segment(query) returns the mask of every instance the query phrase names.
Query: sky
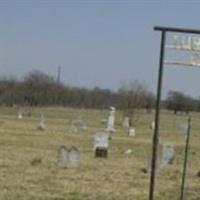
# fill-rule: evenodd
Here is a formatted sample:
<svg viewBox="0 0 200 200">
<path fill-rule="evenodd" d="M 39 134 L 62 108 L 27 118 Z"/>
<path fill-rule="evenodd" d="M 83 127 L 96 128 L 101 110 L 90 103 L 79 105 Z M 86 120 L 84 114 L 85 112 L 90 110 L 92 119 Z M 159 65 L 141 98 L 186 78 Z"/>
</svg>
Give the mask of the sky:
<svg viewBox="0 0 200 200">
<path fill-rule="evenodd" d="M 61 79 L 63 83 L 73 86 L 93 88 L 95 86 L 116 90 L 120 87 L 122 82 L 137 80 L 145 83 L 148 89 L 156 93 L 160 42 L 160 33 L 152 29 L 156 25 L 192 28 L 200 29 L 200 2 L 192 0 L 170 0 L 166 1 L 162 0 L 65 0 L 32 0 L 0 0 L 0 76 L 8 76 L 12 75 L 21 78 L 28 72 L 35 69 L 40 70 L 52 76 L 56 76 L 58 66 L 62 67 Z M 200 69 L 188 67 L 177 67 L 168 65 L 164 67 L 163 90 L 163 96 L 165 96 L 169 90 L 177 90 L 196 97 L 200 96 L 199 81 L 200 83 Z"/>
</svg>

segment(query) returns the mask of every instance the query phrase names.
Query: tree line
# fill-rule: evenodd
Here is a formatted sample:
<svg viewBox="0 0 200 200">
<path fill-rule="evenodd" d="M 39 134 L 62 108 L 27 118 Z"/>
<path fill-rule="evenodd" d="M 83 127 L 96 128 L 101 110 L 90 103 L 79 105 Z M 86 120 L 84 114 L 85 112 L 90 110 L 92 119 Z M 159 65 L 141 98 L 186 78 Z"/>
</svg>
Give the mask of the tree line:
<svg viewBox="0 0 200 200">
<path fill-rule="evenodd" d="M 137 109 L 142 109 L 151 110 L 155 104 L 155 97 L 153 93 L 147 89 L 147 86 L 142 82 L 136 80 L 122 83 L 118 91 L 114 91 L 107 89 L 103 89 L 96 87 L 91 89 L 78 87 L 74 87 L 57 82 L 54 78 L 38 70 L 28 72 L 22 79 L 18 80 L 14 77 L 0 77 L 0 105 L 11 106 L 15 105 L 24 106 L 64 106 L 80 108 L 102 109 L 106 109 L 111 105 L 128 113 L 133 112 Z M 162 106 L 167 109 L 172 110 L 175 114 L 180 111 L 184 112 L 195 111 L 200 111 L 200 98 L 196 99 L 177 91 L 170 91 L 165 100 L 162 101 Z"/>
<path fill-rule="evenodd" d="M 154 96 L 152 92 L 148 91 L 144 83 L 137 81 L 133 81 L 129 83 L 124 83 L 118 91 L 114 91 L 107 89 L 103 89 L 96 87 L 91 89 L 78 87 L 74 87 L 66 85 L 62 83 L 58 83 L 54 78 L 40 71 L 35 70 L 29 72 L 22 78 L 18 80 L 14 77 L 4 77 L 0 78 L 0 105 L 11 106 L 15 105 L 24 106 L 66 106 L 80 108 L 105 109 L 112 105 L 119 109 L 126 109 L 124 110 L 139 108 L 144 108 L 149 109 L 153 108 L 154 104 Z"/>
<path fill-rule="evenodd" d="M 200 111 L 200 97 L 198 98 L 194 98 L 190 96 L 183 93 L 184 92 L 174 91 L 169 91 L 167 96 L 165 100 L 163 101 L 163 105 L 166 109 L 171 110 L 176 114 L 179 112 L 185 112 L 187 114 L 191 111 Z"/>
</svg>

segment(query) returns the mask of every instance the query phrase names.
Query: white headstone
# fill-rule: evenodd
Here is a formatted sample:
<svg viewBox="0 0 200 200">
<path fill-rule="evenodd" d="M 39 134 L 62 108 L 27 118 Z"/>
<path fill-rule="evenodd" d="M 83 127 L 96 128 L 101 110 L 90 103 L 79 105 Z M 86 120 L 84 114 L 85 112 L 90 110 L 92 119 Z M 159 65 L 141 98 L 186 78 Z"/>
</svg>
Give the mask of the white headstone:
<svg viewBox="0 0 200 200">
<path fill-rule="evenodd" d="M 18 115 L 18 119 L 22 119 L 23 117 L 22 111 L 20 110 L 19 109 Z"/>
<path fill-rule="evenodd" d="M 106 158 L 108 153 L 109 139 L 109 134 L 107 133 L 101 132 L 99 132 L 95 134 L 94 139 L 94 147 L 95 157 Z"/>
<path fill-rule="evenodd" d="M 80 120 L 79 123 L 80 128 L 84 130 L 88 129 L 87 128 L 87 122 L 83 120 Z"/>
<path fill-rule="evenodd" d="M 152 121 L 150 128 L 153 130 L 155 129 L 155 121 Z"/>
<path fill-rule="evenodd" d="M 123 121 L 122 126 L 125 128 L 129 128 L 130 126 L 130 118 L 129 117 L 125 117 Z"/>
<path fill-rule="evenodd" d="M 174 158 L 174 146 L 171 144 L 165 144 L 163 145 L 162 160 L 162 164 L 165 165 L 169 164 L 173 164 Z"/>
<path fill-rule="evenodd" d="M 94 149 L 95 151 L 97 147 L 108 149 L 109 143 L 109 134 L 104 132 L 97 132 L 94 137 Z"/>
<path fill-rule="evenodd" d="M 38 123 L 37 129 L 42 131 L 46 129 L 44 116 L 45 115 L 41 114 L 41 118 L 39 124 Z"/>
<path fill-rule="evenodd" d="M 108 119 L 107 126 L 105 130 L 106 131 L 111 132 L 115 132 L 114 124 L 115 120 L 115 115 L 116 109 L 114 107 L 110 107 L 110 113 Z"/>
<path fill-rule="evenodd" d="M 133 152 L 132 149 L 127 149 L 125 152 L 125 154 L 129 155 L 130 154 Z"/>
<path fill-rule="evenodd" d="M 136 135 L 135 129 L 134 128 L 130 128 L 128 134 L 128 136 L 133 137 Z"/>
<path fill-rule="evenodd" d="M 59 166 L 66 167 L 75 167 L 77 166 L 80 159 L 80 153 L 78 149 L 74 146 L 68 146 L 70 147 L 62 146 L 61 146 L 58 151 L 58 155 L 57 162 Z"/>
<path fill-rule="evenodd" d="M 179 127 L 181 134 L 186 135 L 187 135 L 188 128 L 188 124 L 181 124 Z"/>
</svg>

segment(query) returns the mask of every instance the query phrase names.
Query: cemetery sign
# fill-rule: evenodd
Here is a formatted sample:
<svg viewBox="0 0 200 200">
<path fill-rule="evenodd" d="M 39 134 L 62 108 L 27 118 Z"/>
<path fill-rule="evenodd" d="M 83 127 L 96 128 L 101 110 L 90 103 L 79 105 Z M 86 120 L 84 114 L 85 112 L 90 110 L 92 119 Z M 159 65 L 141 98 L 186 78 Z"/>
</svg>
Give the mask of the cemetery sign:
<svg viewBox="0 0 200 200">
<path fill-rule="evenodd" d="M 159 66 L 158 75 L 157 92 L 155 110 L 155 126 L 153 138 L 153 140 L 151 170 L 149 192 L 149 200 L 154 200 L 155 177 L 156 175 L 155 171 L 156 169 L 157 152 L 159 141 L 159 129 L 160 109 L 160 103 L 161 99 L 162 87 L 163 72 L 164 64 L 168 64 L 184 66 L 191 66 L 200 67 L 200 61 L 199 57 L 200 53 L 200 40 L 197 36 L 193 37 L 194 34 L 199 34 L 200 36 L 200 30 L 171 27 L 167 27 L 157 26 L 153 28 L 156 31 L 160 31 L 161 33 L 160 51 Z M 178 52 L 183 51 L 189 52 L 190 59 L 188 60 L 182 60 L 183 58 L 185 59 L 186 55 L 181 55 L 179 59 L 181 58 L 181 60 L 169 60 L 165 60 L 164 55 L 165 57 L 165 52 L 166 48 L 175 49 L 173 50 L 178 50 Z M 184 37 L 174 36 L 171 45 L 165 45 L 166 41 L 166 35 L 167 33 L 174 34 L 172 33 L 179 34 L 192 34 L 192 36 L 188 37 Z M 186 146 L 186 151 L 184 165 L 184 173 L 186 173 L 187 158 L 188 148 L 189 145 Z M 182 181 L 181 192 L 181 200 L 183 199 L 184 180 Z M 189 139 L 187 139 L 187 143 L 189 144 Z M 185 178 L 185 175 L 183 174 L 183 178 Z M 173 56 L 178 54 L 174 53 Z M 189 124 L 190 122 L 190 116 L 189 118 Z M 190 132 L 189 130 L 188 133 Z"/>
</svg>

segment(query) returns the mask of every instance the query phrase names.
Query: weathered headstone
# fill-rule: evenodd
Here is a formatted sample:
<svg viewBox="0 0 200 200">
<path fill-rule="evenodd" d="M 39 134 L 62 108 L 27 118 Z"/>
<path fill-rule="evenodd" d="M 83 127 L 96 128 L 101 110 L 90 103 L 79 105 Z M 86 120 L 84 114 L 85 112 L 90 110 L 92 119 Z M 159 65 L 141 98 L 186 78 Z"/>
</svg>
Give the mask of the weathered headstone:
<svg viewBox="0 0 200 200">
<path fill-rule="evenodd" d="M 130 126 L 130 118 L 128 117 L 124 117 L 124 119 L 122 125 L 124 128 L 129 128 Z"/>
<path fill-rule="evenodd" d="M 171 144 L 165 144 L 163 145 L 162 156 L 162 164 L 164 165 L 173 164 L 174 158 L 174 146 Z"/>
<path fill-rule="evenodd" d="M 80 120 L 79 122 L 79 126 L 82 130 L 86 130 L 87 128 L 87 122 L 83 120 Z"/>
<path fill-rule="evenodd" d="M 94 139 L 94 146 L 95 156 L 98 157 L 107 157 L 108 150 L 109 144 L 109 134 L 104 132 L 99 132 L 95 134 Z"/>
<path fill-rule="evenodd" d="M 152 121 L 150 127 L 153 131 L 155 128 L 155 121 Z"/>
<path fill-rule="evenodd" d="M 116 110 L 115 107 L 110 107 L 110 113 L 108 119 L 107 126 L 105 130 L 105 131 L 110 132 L 115 132 L 116 131 L 114 127 L 115 118 L 115 114 Z"/>
<path fill-rule="evenodd" d="M 59 166 L 71 168 L 69 167 L 75 167 L 77 166 L 80 159 L 80 153 L 78 149 L 76 148 L 78 147 L 72 146 L 68 146 L 70 147 L 64 146 L 63 145 L 59 148 L 58 153 L 57 162 Z"/>
<path fill-rule="evenodd" d="M 46 129 L 44 116 L 45 115 L 41 114 L 41 118 L 39 123 L 37 127 L 38 130 L 42 131 Z"/>
<path fill-rule="evenodd" d="M 22 119 L 23 117 L 22 111 L 20 109 L 18 112 L 18 119 Z"/>
<path fill-rule="evenodd" d="M 128 132 L 128 136 L 130 137 L 134 137 L 136 134 L 135 129 L 134 128 L 130 128 Z"/>
<path fill-rule="evenodd" d="M 128 154 L 132 154 L 133 150 L 132 152 L 132 149 L 127 149 L 125 152 L 125 154 L 130 155 Z"/>
<path fill-rule="evenodd" d="M 187 134 L 188 128 L 188 124 L 181 124 L 179 127 L 180 133 L 186 136 Z"/>
</svg>

